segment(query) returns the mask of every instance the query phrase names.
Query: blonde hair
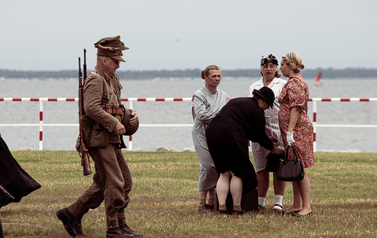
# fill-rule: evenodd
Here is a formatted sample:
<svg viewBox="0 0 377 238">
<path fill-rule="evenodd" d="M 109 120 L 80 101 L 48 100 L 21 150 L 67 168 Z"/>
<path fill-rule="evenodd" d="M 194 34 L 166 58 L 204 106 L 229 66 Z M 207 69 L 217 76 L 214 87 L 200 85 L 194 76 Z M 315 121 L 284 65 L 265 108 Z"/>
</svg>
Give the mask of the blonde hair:
<svg viewBox="0 0 377 238">
<path fill-rule="evenodd" d="M 292 69 L 294 73 L 300 73 L 300 71 L 304 69 L 304 64 L 302 63 L 302 59 L 300 55 L 299 54 L 295 52 L 290 52 L 292 53 L 288 53 L 282 56 L 282 61 L 284 61 L 287 65 L 288 66 Z"/>
<path fill-rule="evenodd" d="M 204 77 L 209 75 L 209 71 L 212 70 L 221 70 L 218 66 L 214 65 L 209 65 L 211 66 L 207 66 L 201 73 L 201 78 L 204 79 L 206 78 Z"/>
</svg>

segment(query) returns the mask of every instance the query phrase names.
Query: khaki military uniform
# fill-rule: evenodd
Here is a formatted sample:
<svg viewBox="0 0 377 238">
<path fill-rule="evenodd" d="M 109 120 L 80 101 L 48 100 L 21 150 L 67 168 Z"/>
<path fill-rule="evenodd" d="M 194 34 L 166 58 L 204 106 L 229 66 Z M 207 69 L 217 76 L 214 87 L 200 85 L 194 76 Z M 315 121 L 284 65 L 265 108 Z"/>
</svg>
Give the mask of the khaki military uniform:
<svg viewBox="0 0 377 238">
<path fill-rule="evenodd" d="M 118 107 L 120 103 L 120 92 L 122 88 L 118 75 L 110 77 L 103 72 L 97 67 L 88 77 L 85 81 L 83 90 L 84 106 L 85 113 L 90 118 L 84 122 L 80 121 L 80 123 L 86 123 L 87 127 L 83 129 L 85 135 L 88 139 L 89 152 L 95 163 L 95 173 L 93 177 L 93 183 L 75 203 L 67 208 L 75 218 L 80 218 L 90 209 L 98 207 L 104 200 L 107 220 L 107 228 L 110 229 L 126 224 L 124 210 L 127 206 L 130 200 L 128 195 L 132 187 L 132 181 L 130 171 L 124 159 L 121 149 L 121 141 L 115 130 L 117 124 L 121 119 L 120 112 L 117 114 Z"/>
</svg>

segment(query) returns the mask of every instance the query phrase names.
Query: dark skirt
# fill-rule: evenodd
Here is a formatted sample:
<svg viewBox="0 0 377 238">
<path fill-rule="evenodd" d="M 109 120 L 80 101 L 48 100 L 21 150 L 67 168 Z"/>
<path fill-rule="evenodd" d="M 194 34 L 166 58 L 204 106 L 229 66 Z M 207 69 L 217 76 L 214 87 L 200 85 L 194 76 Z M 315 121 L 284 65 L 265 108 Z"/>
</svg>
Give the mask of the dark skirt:
<svg viewBox="0 0 377 238">
<path fill-rule="evenodd" d="M 11 154 L 4 140 L 0 137 L 0 185 L 4 188 L 0 190 L 0 208 L 12 202 L 19 202 L 22 198 L 35 190 L 39 189 L 42 186 L 37 182 L 26 172 L 25 172 Z"/>
<path fill-rule="evenodd" d="M 243 194 L 245 194 L 253 189 L 257 187 L 258 183 L 254 167 L 251 162 L 249 156 L 248 143 L 246 135 L 241 125 L 232 119 L 218 115 L 211 122 L 206 131 L 207 144 L 218 173 L 223 173 L 229 171 L 233 172 L 235 176 L 242 178 L 243 182 Z"/>
</svg>

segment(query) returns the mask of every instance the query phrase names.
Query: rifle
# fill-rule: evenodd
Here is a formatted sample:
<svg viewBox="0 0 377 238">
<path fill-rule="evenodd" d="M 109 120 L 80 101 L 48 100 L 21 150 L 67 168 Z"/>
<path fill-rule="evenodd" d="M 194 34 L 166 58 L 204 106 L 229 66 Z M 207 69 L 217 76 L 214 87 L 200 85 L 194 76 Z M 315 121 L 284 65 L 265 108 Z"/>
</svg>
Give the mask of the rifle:
<svg viewBox="0 0 377 238">
<path fill-rule="evenodd" d="M 11 199 L 15 200 L 13 199 L 15 199 L 4 187 L 0 185 L 0 189 L 5 195 Z"/>
<path fill-rule="evenodd" d="M 81 127 L 79 124 L 79 134 L 80 142 L 82 150 L 82 154 L 79 153 L 80 156 L 82 160 L 81 159 L 81 164 L 83 167 L 83 172 L 85 176 L 91 174 L 91 170 L 89 156 L 88 149 L 86 145 L 84 135 Z M 78 97 L 79 105 L 79 121 L 81 117 L 85 115 L 85 112 L 83 108 L 83 84 L 82 79 L 81 64 L 80 57 L 78 58 L 79 64 L 79 99 Z M 84 82 L 86 78 L 86 51 L 84 48 L 84 67 L 83 65 L 84 73 L 84 77 L 85 75 Z"/>
</svg>

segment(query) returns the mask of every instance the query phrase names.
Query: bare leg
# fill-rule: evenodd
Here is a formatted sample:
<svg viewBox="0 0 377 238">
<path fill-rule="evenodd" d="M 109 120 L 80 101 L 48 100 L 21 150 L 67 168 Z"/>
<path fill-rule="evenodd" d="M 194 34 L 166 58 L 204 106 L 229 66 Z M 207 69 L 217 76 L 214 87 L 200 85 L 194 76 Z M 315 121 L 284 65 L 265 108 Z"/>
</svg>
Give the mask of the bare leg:
<svg viewBox="0 0 377 238">
<path fill-rule="evenodd" d="M 258 205 L 260 208 L 264 208 L 265 206 L 266 197 L 269 187 L 269 183 L 270 181 L 269 176 L 269 172 L 265 170 L 264 170 L 257 172 L 258 188 Z"/>
<path fill-rule="evenodd" d="M 229 190 L 230 184 L 230 171 L 228 171 L 224 173 L 220 173 L 220 176 L 217 182 L 217 192 L 219 203 L 219 209 L 222 210 L 226 210 L 226 201 Z"/>
<path fill-rule="evenodd" d="M 302 206 L 301 201 L 302 201 L 300 192 L 298 187 L 297 182 L 292 182 L 293 190 L 294 200 L 293 198 L 293 203 L 292 207 L 287 210 L 287 212 L 290 212 L 300 210 L 302 209 Z"/>
<path fill-rule="evenodd" d="M 281 181 L 277 180 L 276 176 L 276 172 L 274 172 L 273 175 L 274 195 L 275 193 L 274 200 L 274 204 L 273 209 L 276 211 L 282 211 L 283 209 L 283 197 L 285 189 L 286 183 L 285 181 Z"/>
<path fill-rule="evenodd" d="M 305 215 L 311 212 L 310 199 L 310 182 L 308 177 L 306 173 L 304 173 L 304 178 L 302 181 L 298 181 L 297 183 L 299 192 L 300 192 L 302 200 L 302 210 L 297 214 L 304 215 Z"/>
<path fill-rule="evenodd" d="M 233 210 L 240 211 L 242 211 L 241 206 L 242 192 L 243 186 L 243 182 L 241 178 L 236 176 L 232 173 L 231 172 L 232 176 L 230 183 L 230 191 L 232 196 L 233 202 Z"/>
<path fill-rule="evenodd" d="M 264 170 L 257 172 L 258 188 L 258 197 L 266 197 L 269 187 L 269 172 L 265 170 Z"/>
<path fill-rule="evenodd" d="M 282 195 L 283 197 L 286 185 L 286 182 L 285 181 L 281 181 L 277 180 L 276 176 L 276 172 L 274 172 L 273 175 L 273 179 L 274 191 L 275 195 Z"/>
</svg>

